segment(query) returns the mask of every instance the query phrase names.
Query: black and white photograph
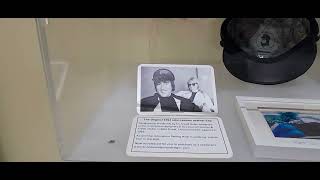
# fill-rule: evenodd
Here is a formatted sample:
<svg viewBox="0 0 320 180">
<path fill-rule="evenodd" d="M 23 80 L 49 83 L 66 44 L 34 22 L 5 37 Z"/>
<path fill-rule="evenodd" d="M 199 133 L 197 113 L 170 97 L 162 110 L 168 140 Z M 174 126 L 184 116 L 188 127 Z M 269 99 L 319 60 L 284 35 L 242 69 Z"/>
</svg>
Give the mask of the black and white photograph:
<svg viewBox="0 0 320 180">
<path fill-rule="evenodd" d="M 217 113 L 216 89 L 215 86 L 214 71 L 212 67 L 207 65 L 140 65 L 138 69 L 138 112 L 181 112 L 204 113 Z"/>
</svg>

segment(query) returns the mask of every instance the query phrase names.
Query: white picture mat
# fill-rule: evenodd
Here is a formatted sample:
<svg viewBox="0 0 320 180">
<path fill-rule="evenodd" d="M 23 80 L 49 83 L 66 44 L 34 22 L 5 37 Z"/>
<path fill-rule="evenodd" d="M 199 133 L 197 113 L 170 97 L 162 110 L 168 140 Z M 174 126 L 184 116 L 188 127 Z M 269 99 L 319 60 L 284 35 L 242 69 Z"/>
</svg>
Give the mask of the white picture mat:
<svg viewBox="0 0 320 180">
<path fill-rule="evenodd" d="M 214 71 L 213 67 L 209 65 L 190 65 L 170 64 L 141 64 L 138 66 L 137 77 L 137 111 L 139 115 L 217 115 L 218 113 L 218 108 L 216 91 L 216 87 Z M 206 68 L 210 69 L 210 71 L 212 79 L 211 85 L 212 85 L 211 91 L 214 104 L 214 112 L 143 112 L 140 110 L 141 94 L 141 68 L 143 67 L 148 67 L 167 68 Z"/>
<path fill-rule="evenodd" d="M 175 157 L 196 158 L 230 158 L 234 155 L 233 154 L 228 137 L 225 130 L 222 120 L 218 117 L 206 117 L 202 116 L 200 117 L 182 116 L 174 116 L 176 117 L 168 116 L 136 116 L 133 120 L 132 124 L 126 152 L 128 156 L 152 157 Z M 178 152 L 174 152 L 174 150 L 171 152 L 151 152 L 153 151 L 145 152 L 138 152 L 132 151 L 135 138 L 136 128 L 138 121 L 139 118 L 157 118 L 161 119 L 165 118 L 178 119 L 207 119 L 214 120 L 218 124 L 219 128 L 216 129 L 221 130 L 216 133 L 220 133 L 222 139 L 218 139 L 224 142 L 225 153 L 218 152 L 206 153 L 199 151 L 201 150 L 196 150 L 199 152 L 188 153 Z M 196 131 L 195 134 L 197 134 Z"/>
<path fill-rule="evenodd" d="M 315 139 L 286 138 L 278 138 L 274 136 L 261 111 L 261 107 L 265 108 L 269 108 L 273 110 L 280 108 L 279 111 L 283 111 L 285 110 L 292 109 L 295 111 L 300 112 L 299 109 L 301 109 L 301 112 L 308 112 L 317 110 L 320 112 L 320 100 L 298 99 L 270 98 L 252 97 L 236 97 L 239 106 L 245 120 L 248 126 L 248 128 L 256 145 L 268 146 L 285 147 L 303 148 L 320 149 L 320 141 Z"/>
</svg>

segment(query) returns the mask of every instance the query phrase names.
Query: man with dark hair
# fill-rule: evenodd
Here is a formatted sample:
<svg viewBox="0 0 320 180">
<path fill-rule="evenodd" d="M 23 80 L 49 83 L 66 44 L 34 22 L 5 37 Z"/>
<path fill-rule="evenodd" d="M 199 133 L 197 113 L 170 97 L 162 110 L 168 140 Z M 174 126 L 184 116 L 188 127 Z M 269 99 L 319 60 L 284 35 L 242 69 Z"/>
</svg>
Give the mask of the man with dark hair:
<svg viewBox="0 0 320 180">
<path fill-rule="evenodd" d="M 177 111 L 190 112 L 201 112 L 201 109 L 190 101 L 190 100 L 179 96 L 173 95 L 175 94 L 171 93 L 175 91 L 175 86 L 174 82 L 175 78 L 174 74 L 169 70 L 167 69 L 158 69 L 158 70 L 154 72 L 152 81 L 153 80 L 156 93 L 152 96 L 141 99 L 141 111 L 145 111 L 166 112 L 173 112 Z"/>
</svg>

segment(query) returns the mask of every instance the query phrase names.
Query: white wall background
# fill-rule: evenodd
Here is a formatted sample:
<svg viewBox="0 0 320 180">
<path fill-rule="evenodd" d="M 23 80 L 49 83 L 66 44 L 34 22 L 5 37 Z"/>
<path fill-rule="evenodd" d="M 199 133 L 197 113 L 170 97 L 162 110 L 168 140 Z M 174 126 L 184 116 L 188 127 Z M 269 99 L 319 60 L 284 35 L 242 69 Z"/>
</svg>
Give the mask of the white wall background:
<svg viewBox="0 0 320 180">
<path fill-rule="evenodd" d="M 22 19 L 0 19 L 0 80 L 1 84 L 0 89 L 0 157 L 0 161 L 61 161 L 60 157 L 57 140 L 51 108 L 49 103 L 48 92 L 46 81 L 44 74 L 35 20 L 30 18 Z"/>
</svg>

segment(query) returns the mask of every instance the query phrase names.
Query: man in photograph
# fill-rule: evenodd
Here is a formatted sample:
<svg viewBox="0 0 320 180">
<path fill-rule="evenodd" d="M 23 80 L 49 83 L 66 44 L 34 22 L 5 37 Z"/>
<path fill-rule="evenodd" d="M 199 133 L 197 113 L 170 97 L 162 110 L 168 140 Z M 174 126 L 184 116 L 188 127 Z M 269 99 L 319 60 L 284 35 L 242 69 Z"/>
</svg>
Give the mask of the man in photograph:
<svg viewBox="0 0 320 180">
<path fill-rule="evenodd" d="M 158 70 L 154 72 L 153 77 L 154 86 L 156 93 L 152 96 L 141 99 L 141 111 L 167 112 L 183 111 L 184 112 L 201 112 L 201 109 L 190 101 L 191 100 L 172 94 L 175 90 L 175 77 L 173 73 L 169 70 L 167 69 L 158 69 Z"/>
<path fill-rule="evenodd" d="M 214 105 L 210 97 L 204 92 L 200 89 L 200 84 L 198 79 L 194 77 L 191 77 L 188 81 L 187 83 L 189 91 L 181 91 L 175 94 L 177 95 L 188 99 L 200 108 L 202 112 L 214 112 Z"/>
</svg>

